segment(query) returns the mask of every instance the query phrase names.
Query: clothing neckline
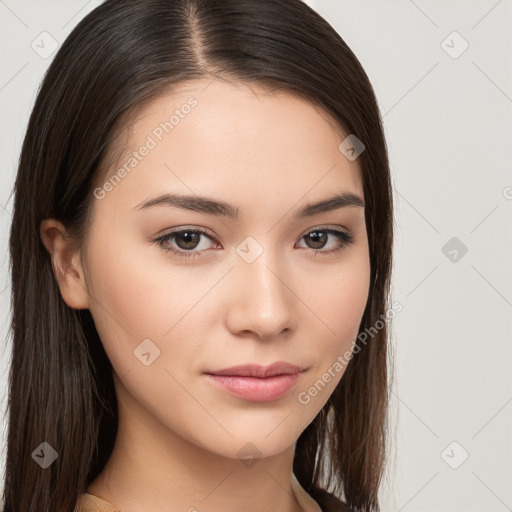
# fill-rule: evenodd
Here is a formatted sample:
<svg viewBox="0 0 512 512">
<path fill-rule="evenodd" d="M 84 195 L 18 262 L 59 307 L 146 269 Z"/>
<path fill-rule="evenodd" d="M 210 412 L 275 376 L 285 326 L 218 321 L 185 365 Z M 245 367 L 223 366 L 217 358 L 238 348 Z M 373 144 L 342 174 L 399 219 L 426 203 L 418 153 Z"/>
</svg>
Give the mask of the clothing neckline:
<svg viewBox="0 0 512 512">
<path fill-rule="evenodd" d="M 304 512 L 323 512 L 320 506 L 305 489 L 301 486 L 294 473 L 292 471 L 291 480 L 292 492 Z M 105 500 L 86 491 L 83 493 L 91 497 L 90 499 L 94 501 L 94 505 L 102 506 L 106 509 L 100 512 L 122 512 L 112 504 Z"/>
</svg>

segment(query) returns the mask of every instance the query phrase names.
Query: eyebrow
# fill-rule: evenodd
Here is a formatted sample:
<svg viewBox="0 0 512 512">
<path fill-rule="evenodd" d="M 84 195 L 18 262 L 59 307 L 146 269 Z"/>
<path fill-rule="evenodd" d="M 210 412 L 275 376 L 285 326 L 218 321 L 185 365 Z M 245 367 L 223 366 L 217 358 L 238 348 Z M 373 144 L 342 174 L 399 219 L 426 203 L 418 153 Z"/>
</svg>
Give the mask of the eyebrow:
<svg viewBox="0 0 512 512">
<path fill-rule="evenodd" d="M 135 209 L 142 210 L 157 206 L 162 206 L 175 207 L 210 215 L 221 216 L 236 220 L 238 218 L 239 208 L 225 202 L 215 200 L 210 198 L 196 195 L 165 194 L 155 198 L 144 201 L 136 206 Z M 314 203 L 309 203 L 298 210 L 293 216 L 297 219 L 308 217 L 344 207 L 355 206 L 364 208 L 365 204 L 363 200 L 357 195 L 349 192 L 342 192 L 331 197 Z"/>
</svg>

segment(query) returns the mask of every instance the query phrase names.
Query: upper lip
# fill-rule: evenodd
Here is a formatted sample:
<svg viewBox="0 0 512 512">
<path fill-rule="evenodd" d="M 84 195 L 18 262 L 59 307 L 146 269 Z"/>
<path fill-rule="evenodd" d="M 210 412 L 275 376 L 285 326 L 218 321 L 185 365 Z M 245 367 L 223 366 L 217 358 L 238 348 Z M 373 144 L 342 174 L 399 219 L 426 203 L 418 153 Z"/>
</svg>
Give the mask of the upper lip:
<svg viewBox="0 0 512 512">
<path fill-rule="evenodd" d="M 295 374 L 303 371 L 303 368 L 286 362 L 279 361 L 279 362 L 274 363 L 267 366 L 263 366 L 255 364 L 239 365 L 228 368 L 206 372 L 206 373 L 215 375 L 238 376 L 258 377 L 263 378 L 278 375 L 284 375 Z"/>
</svg>

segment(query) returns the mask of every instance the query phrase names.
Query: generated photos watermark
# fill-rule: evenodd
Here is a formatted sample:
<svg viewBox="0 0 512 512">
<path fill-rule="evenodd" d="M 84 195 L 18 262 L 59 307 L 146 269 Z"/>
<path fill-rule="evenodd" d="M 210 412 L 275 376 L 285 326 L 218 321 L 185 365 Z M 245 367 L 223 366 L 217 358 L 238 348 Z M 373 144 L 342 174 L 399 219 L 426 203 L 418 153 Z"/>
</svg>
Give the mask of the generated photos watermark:
<svg viewBox="0 0 512 512">
<path fill-rule="evenodd" d="M 360 352 L 362 348 L 358 343 L 367 344 L 369 335 L 372 339 L 384 327 L 386 321 L 394 318 L 396 314 L 402 311 L 403 306 L 400 302 L 396 301 L 391 308 L 387 310 L 385 314 L 381 314 L 380 317 L 373 326 L 364 329 L 357 337 L 352 344 L 352 348 L 339 355 L 336 360 L 332 363 L 316 382 L 310 386 L 307 390 L 303 391 L 298 394 L 298 401 L 303 405 L 309 404 L 312 398 L 317 396 L 326 386 L 330 382 L 337 377 L 349 363 L 353 356 Z"/>
<path fill-rule="evenodd" d="M 161 141 L 193 110 L 191 109 L 198 105 L 198 100 L 191 96 L 185 103 L 175 110 L 173 114 L 166 120 L 158 124 L 146 138 L 144 144 L 131 154 L 124 163 L 101 187 L 96 187 L 93 192 L 94 197 L 99 200 L 104 199 L 107 193 L 111 191 L 148 155 L 152 150 L 156 148 Z"/>
</svg>

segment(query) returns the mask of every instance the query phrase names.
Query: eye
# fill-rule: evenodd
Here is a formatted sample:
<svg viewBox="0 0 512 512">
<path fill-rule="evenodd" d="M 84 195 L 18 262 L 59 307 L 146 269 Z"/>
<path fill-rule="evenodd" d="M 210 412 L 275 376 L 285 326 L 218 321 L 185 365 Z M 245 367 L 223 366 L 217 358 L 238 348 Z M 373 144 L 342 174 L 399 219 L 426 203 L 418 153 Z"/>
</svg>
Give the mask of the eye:
<svg viewBox="0 0 512 512">
<path fill-rule="evenodd" d="M 205 237 L 213 241 L 213 237 L 209 235 L 206 231 L 198 229 L 182 229 L 167 234 L 154 240 L 154 242 L 158 243 L 165 251 L 170 252 L 180 257 L 187 258 L 193 257 L 194 258 L 200 255 L 198 251 L 192 251 L 192 249 L 198 248 L 201 237 Z M 167 245 L 172 239 L 179 248 L 177 249 Z"/>
<path fill-rule="evenodd" d="M 206 238 L 214 241 L 214 237 L 207 232 L 198 228 L 190 229 L 187 228 L 174 231 L 153 240 L 166 251 L 183 258 L 195 258 L 200 256 L 202 252 L 209 250 L 204 247 L 200 247 L 202 237 Z M 354 237 L 348 232 L 344 230 L 324 227 L 319 227 L 302 236 L 300 240 L 304 239 L 308 244 L 312 244 L 313 247 L 307 247 L 315 256 L 318 254 L 329 254 L 337 252 L 354 242 Z M 326 244 L 330 237 L 334 237 L 336 243 L 334 247 L 327 250 L 321 250 Z M 169 243 L 173 241 L 177 248 L 174 247 Z"/>
<path fill-rule="evenodd" d="M 304 239 L 308 243 L 312 244 L 312 247 L 307 247 L 315 254 L 329 254 L 337 252 L 349 245 L 353 244 L 355 238 L 350 233 L 344 230 L 324 227 L 319 227 L 309 232 L 300 239 Z M 335 238 L 336 242 L 335 246 L 327 250 L 321 250 L 327 243 L 329 236 L 333 236 Z"/>
</svg>

